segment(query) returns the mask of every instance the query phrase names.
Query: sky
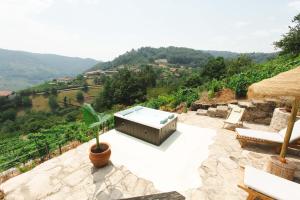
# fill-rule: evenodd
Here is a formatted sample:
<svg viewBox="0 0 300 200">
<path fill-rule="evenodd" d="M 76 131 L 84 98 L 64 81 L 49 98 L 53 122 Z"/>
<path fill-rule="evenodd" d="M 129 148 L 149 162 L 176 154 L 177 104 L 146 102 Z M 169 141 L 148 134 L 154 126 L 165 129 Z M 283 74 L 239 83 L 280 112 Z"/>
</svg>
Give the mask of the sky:
<svg viewBox="0 0 300 200">
<path fill-rule="evenodd" d="M 0 48 L 35 52 L 40 53 L 51 53 L 69 56 L 86 57 L 104 61 L 110 60 L 127 51 L 145 46 L 158 47 L 177 46 L 205 50 L 224 50 L 238 52 L 275 52 L 273 42 L 280 39 L 282 34 L 286 33 L 293 17 L 300 12 L 300 0 L 163 0 L 28 0 L 0 0 Z"/>
</svg>

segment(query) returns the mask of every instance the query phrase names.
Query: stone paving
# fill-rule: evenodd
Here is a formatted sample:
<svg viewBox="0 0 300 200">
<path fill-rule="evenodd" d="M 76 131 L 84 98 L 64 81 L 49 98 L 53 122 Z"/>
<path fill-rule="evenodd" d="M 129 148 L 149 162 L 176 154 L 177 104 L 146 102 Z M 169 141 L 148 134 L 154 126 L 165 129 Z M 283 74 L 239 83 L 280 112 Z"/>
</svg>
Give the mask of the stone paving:
<svg viewBox="0 0 300 200">
<path fill-rule="evenodd" d="M 0 189 L 3 189 L 6 194 L 6 199 L 26 200 L 37 199 L 62 199 L 66 200 L 70 199 L 74 200 L 89 199 L 109 200 L 158 193 L 159 192 L 150 181 L 144 179 L 136 176 L 123 166 L 117 166 L 111 163 L 106 167 L 101 169 L 94 169 L 88 160 L 88 148 L 95 141 L 91 141 L 81 145 L 75 149 L 71 150 L 36 167 L 28 172 L 13 178 L 0 185 Z M 262 169 L 271 155 L 275 155 L 272 149 L 259 146 L 249 146 L 242 150 L 235 138 L 234 132 L 222 129 L 223 121 L 222 119 L 196 115 L 195 111 L 179 115 L 179 121 L 188 124 L 206 128 L 212 128 L 217 130 L 215 141 L 209 148 L 210 153 L 208 158 L 199 167 L 199 175 L 202 180 L 202 187 L 179 192 L 192 200 L 206 199 L 210 200 L 219 199 L 231 200 L 238 199 L 246 199 L 246 193 L 236 186 L 242 181 L 242 173 L 239 166 L 250 165 Z M 289 153 L 288 157 L 297 163 L 296 181 L 300 181 L 300 160 L 299 156 L 293 156 Z M 244 123 L 246 127 L 262 130 L 268 130 L 270 127 Z"/>
</svg>

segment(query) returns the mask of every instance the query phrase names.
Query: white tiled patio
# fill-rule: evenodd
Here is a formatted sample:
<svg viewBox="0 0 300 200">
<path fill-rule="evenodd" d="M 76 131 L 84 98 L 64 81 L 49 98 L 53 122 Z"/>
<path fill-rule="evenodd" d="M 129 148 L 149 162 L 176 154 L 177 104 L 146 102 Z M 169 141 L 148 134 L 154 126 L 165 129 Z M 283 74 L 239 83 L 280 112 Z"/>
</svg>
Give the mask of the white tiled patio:
<svg viewBox="0 0 300 200">
<path fill-rule="evenodd" d="M 26 200 L 35 199 L 93 199 L 110 200 L 156 193 L 163 191 L 177 190 L 188 199 L 245 199 L 246 194 L 235 186 L 243 179 L 239 165 L 251 165 L 258 168 L 263 168 L 270 155 L 274 153 L 271 149 L 253 146 L 242 150 L 235 138 L 234 132 L 222 129 L 222 119 L 198 116 L 193 111 L 179 115 L 179 122 L 178 131 L 169 139 L 159 147 L 154 146 L 126 135 L 112 131 L 102 135 L 102 139 L 112 143 L 112 152 L 111 163 L 105 168 L 97 169 L 93 168 L 88 158 L 88 148 L 94 141 L 80 145 L 75 149 L 71 150 L 36 167 L 32 170 L 9 180 L 0 186 L 6 194 L 6 199 L 22 199 Z M 297 162 L 298 169 L 295 176 L 300 179 L 300 159 L 289 155 L 290 158 Z M 268 127 L 246 123 L 245 126 L 261 130 L 269 129 Z"/>
</svg>

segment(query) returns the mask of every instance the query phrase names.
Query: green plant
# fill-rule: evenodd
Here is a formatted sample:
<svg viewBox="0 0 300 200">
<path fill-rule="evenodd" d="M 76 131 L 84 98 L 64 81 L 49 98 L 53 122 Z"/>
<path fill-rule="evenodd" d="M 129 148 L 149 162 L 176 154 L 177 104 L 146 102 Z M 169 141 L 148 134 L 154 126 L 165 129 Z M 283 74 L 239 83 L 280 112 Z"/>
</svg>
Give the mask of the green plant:
<svg viewBox="0 0 300 200">
<path fill-rule="evenodd" d="M 104 129 L 104 126 L 105 122 L 110 119 L 110 115 L 109 115 L 102 113 L 98 114 L 90 104 L 86 104 L 86 102 L 82 107 L 83 120 L 90 130 L 94 133 L 96 140 L 96 150 L 101 150 L 100 146 L 99 137 L 98 135 L 100 128 L 101 125 Z"/>
<path fill-rule="evenodd" d="M 213 90 L 209 90 L 208 93 L 208 98 L 211 99 L 215 97 L 215 94 Z"/>
</svg>

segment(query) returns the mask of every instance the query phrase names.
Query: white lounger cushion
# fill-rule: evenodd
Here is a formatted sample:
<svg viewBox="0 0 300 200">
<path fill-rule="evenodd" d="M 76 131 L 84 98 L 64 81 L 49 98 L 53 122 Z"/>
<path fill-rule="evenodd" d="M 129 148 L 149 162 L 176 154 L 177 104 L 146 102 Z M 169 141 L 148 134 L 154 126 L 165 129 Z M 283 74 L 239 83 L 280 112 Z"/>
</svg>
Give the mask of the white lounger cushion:
<svg viewBox="0 0 300 200">
<path fill-rule="evenodd" d="M 300 184 L 290 181 L 263 171 L 249 166 L 248 165 L 245 169 L 244 180 L 244 184 L 248 187 L 256 191 L 264 194 L 273 198 L 281 200 L 299 200 L 300 198 Z"/>
<path fill-rule="evenodd" d="M 300 139 L 300 120 L 299 120 L 295 122 L 292 133 L 290 140 L 290 142 L 294 142 L 295 140 Z M 282 136 L 280 137 L 283 137 L 284 138 L 286 131 L 287 128 L 283 129 L 278 133 Z"/>
<path fill-rule="evenodd" d="M 281 130 L 279 133 L 274 132 L 260 131 L 256 130 L 248 129 L 237 128 L 236 131 L 239 135 L 252 138 L 261 139 L 273 142 L 282 143 L 283 143 L 286 131 L 286 128 Z M 296 141 L 294 140 L 300 139 L 300 120 L 297 120 L 299 121 L 295 122 L 292 134 L 290 139 L 290 143 Z"/>
<path fill-rule="evenodd" d="M 252 138 L 261 139 L 273 142 L 282 143 L 284 139 L 278 133 L 274 132 L 261 131 L 249 129 L 236 128 L 236 131 L 239 135 Z"/>
</svg>

